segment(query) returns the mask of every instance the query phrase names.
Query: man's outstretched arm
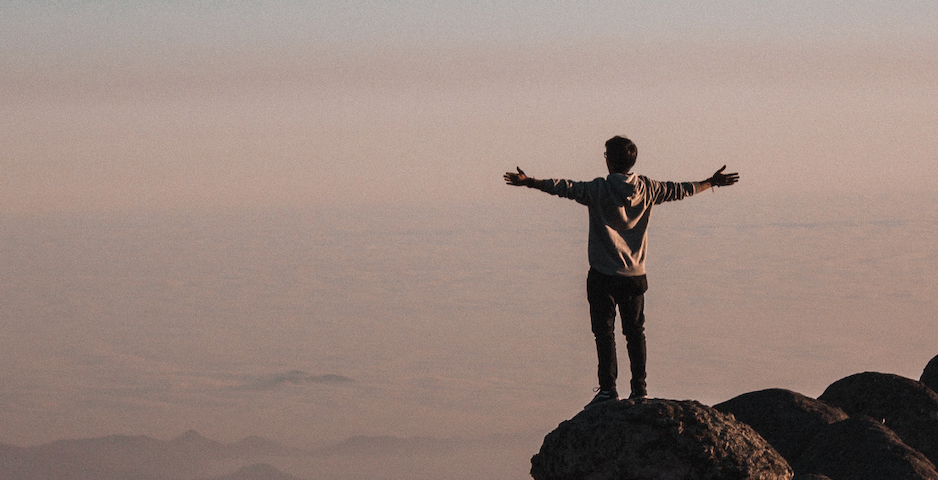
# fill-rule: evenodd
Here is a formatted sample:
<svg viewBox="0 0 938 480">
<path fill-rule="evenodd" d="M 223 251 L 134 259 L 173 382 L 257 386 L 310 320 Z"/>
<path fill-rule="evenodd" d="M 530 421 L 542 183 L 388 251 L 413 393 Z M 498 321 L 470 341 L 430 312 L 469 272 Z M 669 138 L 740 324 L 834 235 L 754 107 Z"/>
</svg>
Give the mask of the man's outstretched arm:
<svg viewBox="0 0 938 480">
<path fill-rule="evenodd" d="M 508 185 L 519 186 L 525 186 L 530 188 L 534 188 L 539 190 L 546 191 L 547 184 L 544 180 L 536 179 L 532 177 L 529 177 L 517 166 L 517 173 L 513 172 L 505 172 L 504 179 Z"/>
<path fill-rule="evenodd" d="M 738 182 L 739 178 L 739 173 L 728 173 L 724 174 L 723 172 L 726 168 L 726 164 L 709 178 L 699 183 L 700 183 L 700 191 L 703 191 L 709 188 L 714 187 L 730 186 Z"/>
</svg>

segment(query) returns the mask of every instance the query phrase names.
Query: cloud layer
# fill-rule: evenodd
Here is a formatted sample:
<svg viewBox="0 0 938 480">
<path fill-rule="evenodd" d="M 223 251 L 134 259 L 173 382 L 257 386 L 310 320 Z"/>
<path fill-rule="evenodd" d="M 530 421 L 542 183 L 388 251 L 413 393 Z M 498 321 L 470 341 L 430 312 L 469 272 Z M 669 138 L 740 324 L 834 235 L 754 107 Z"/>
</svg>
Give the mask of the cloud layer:
<svg viewBox="0 0 938 480">
<path fill-rule="evenodd" d="M 306 385 L 329 385 L 334 386 L 343 385 L 347 385 L 355 382 L 355 380 L 345 376 L 333 374 L 317 375 L 312 375 L 306 372 L 295 370 L 267 375 L 254 378 L 237 387 L 237 390 L 259 391 L 272 390 L 285 385 L 305 386 Z"/>
</svg>

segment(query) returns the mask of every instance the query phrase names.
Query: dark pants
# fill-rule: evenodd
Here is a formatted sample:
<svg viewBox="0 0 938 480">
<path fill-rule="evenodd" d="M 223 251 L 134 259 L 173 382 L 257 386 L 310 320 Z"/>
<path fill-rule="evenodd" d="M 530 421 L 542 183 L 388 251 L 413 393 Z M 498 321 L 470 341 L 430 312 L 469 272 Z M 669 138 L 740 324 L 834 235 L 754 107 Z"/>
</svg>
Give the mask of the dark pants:
<svg viewBox="0 0 938 480">
<path fill-rule="evenodd" d="M 598 358 L 598 373 L 600 390 L 616 390 L 617 366 L 614 323 L 618 304 L 623 332 L 626 338 L 632 376 L 631 387 L 633 393 L 646 394 L 646 340 L 644 330 L 644 293 L 647 289 L 647 280 L 645 275 L 631 277 L 606 275 L 591 269 L 588 274 L 587 289 L 592 327 L 596 342 Z"/>
</svg>

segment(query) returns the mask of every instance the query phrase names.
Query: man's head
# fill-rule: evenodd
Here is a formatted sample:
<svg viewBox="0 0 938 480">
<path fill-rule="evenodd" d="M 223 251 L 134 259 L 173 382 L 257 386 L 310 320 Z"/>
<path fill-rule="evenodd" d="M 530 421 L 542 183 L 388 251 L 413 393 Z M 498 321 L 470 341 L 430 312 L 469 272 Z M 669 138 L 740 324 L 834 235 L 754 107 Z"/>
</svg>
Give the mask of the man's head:
<svg viewBox="0 0 938 480">
<path fill-rule="evenodd" d="M 634 166 L 637 156 L 637 148 L 632 141 L 624 137 L 618 136 L 614 136 L 605 143 L 606 150 L 605 154 L 607 166 L 610 173 L 628 173 L 630 169 Z"/>
</svg>

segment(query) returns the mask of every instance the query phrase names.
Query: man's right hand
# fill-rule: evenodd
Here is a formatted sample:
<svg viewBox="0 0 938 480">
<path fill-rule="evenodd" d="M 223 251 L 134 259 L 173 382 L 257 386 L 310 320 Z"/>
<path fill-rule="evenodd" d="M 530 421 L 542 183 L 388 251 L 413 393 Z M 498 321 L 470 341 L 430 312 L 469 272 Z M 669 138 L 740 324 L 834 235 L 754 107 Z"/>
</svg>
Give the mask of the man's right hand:
<svg viewBox="0 0 938 480">
<path fill-rule="evenodd" d="M 517 169 L 517 173 L 513 172 L 506 172 L 503 178 L 507 184 L 517 186 L 525 186 L 527 181 L 531 177 L 527 177 L 520 167 L 516 167 Z"/>
</svg>

